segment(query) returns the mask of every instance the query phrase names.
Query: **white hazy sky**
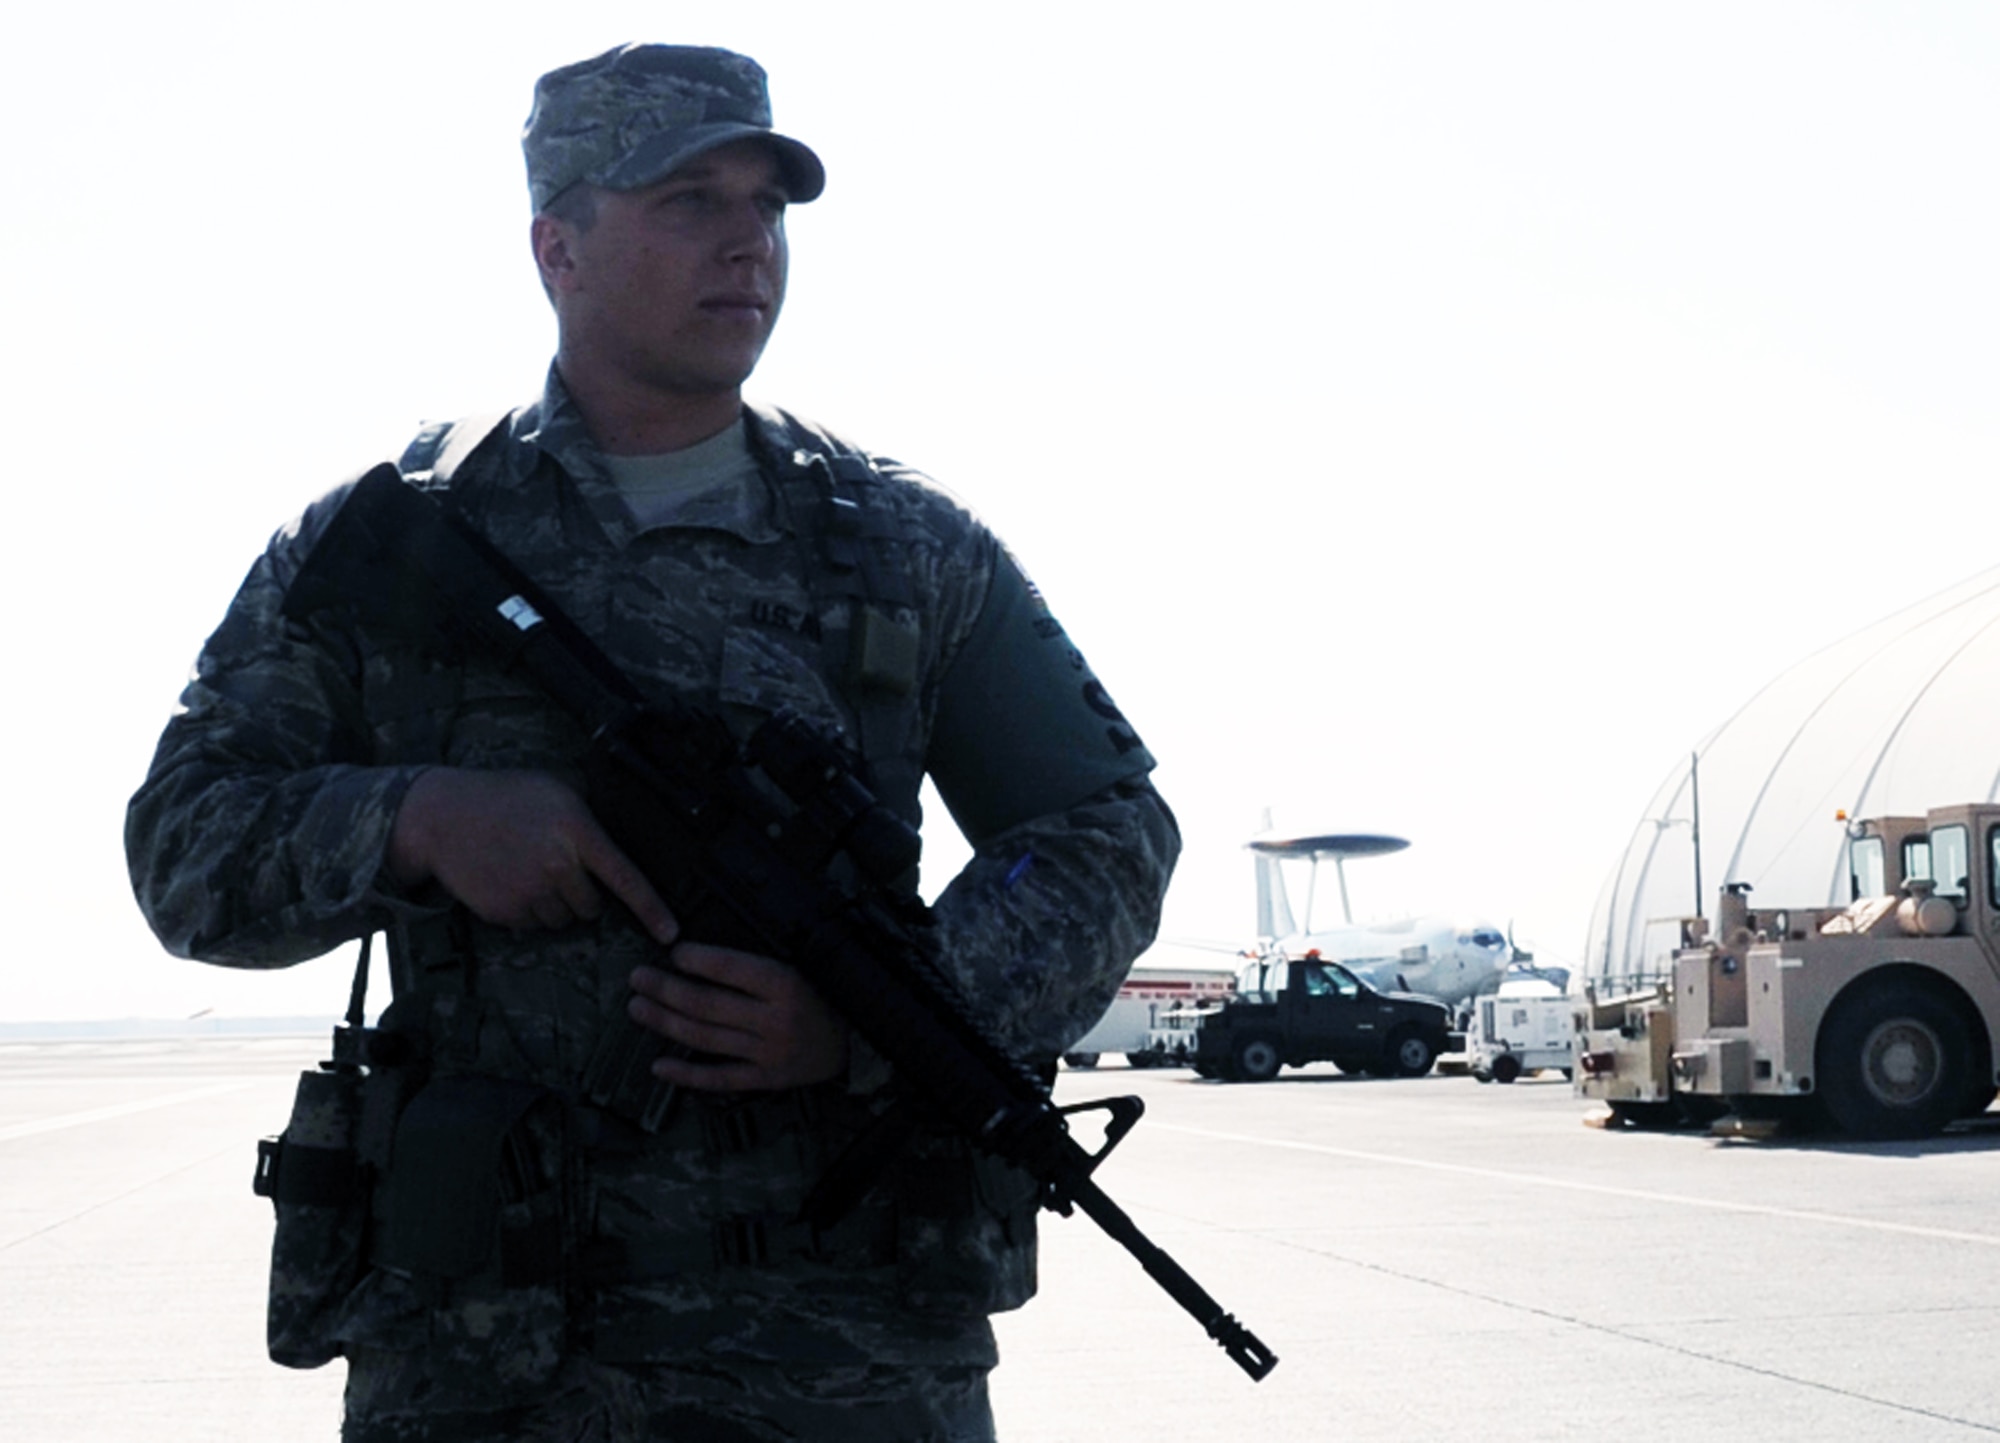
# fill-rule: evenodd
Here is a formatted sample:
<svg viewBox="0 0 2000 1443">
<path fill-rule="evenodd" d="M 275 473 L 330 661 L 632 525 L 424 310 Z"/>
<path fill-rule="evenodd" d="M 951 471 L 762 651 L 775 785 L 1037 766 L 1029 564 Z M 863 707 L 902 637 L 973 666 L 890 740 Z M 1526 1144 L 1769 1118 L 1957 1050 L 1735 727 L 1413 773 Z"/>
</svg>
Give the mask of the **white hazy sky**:
<svg viewBox="0 0 2000 1443">
<path fill-rule="evenodd" d="M 1282 829 L 1392 830 L 1411 850 L 1352 870 L 1357 913 L 1454 910 L 1511 922 L 1547 958 L 1578 953 L 1596 891 L 1659 779 L 1773 672 L 1904 603 L 1994 563 L 2000 338 L 2000 8 L 1980 3 L 1512 3 L 830 4 L 89 4 L 4 24 L 6 347 L 11 488 L 0 544 L 10 672 L 4 739 L 11 774 L 0 1019 L 330 1010 L 345 996 L 339 962 L 254 978 L 164 958 L 142 925 L 123 879 L 121 816 L 190 660 L 264 538 L 317 492 L 398 448 L 417 421 L 520 400 L 539 383 L 553 331 L 529 264 L 517 135 L 537 73 L 635 37 L 732 45 L 770 70 L 779 125 L 819 149 L 831 176 L 824 200 L 793 212 L 793 296 L 754 389 L 930 471 L 976 505 L 1013 544 L 1155 752 L 1187 840 L 1165 934 L 1243 940 L 1252 928 L 1247 838 L 1267 805 Z"/>
</svg>

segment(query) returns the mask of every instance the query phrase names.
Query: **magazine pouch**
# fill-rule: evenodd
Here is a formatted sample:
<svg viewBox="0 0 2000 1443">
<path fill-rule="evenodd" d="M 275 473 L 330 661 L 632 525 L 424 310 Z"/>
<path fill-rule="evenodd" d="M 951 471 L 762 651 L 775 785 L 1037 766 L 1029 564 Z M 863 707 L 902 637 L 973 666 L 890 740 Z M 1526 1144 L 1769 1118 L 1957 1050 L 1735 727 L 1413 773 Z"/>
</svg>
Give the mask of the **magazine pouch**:
<svg viewBox="0 0 2000 1443">
<path fill-rule="evenodd" d="M 369 1204 L 366 1173 L 355 1152 L 363 1079 L 359 1069 L 328 1067 L 301 1074 L 290 1119 L 281 1136 L 260 1141 L 254 1191 L 273 1200 L 275 1215 L 267 1315 L 267 1349 L 273 1361 L 289 1368 L 317 1368 L 342 1351 L 332 1336 L 340 1308 L 360 1277 Z"/>
<path fill-rule="evenodd" d="M 433 1283 L 450 1283 L 501 1270 L 503 1283 L 546 1282 L 560 1271 L 560 1131 L 544 1108 L 539 1119 L 530 1115 L 538 1103 L 553 1103 L 551 1092 L 530 1082 L 479 1076 L 456 1076 L 431 1080 L 401 1111 L 381 1202 L 385 1221 L 373 1263 Z"/>
</svg>

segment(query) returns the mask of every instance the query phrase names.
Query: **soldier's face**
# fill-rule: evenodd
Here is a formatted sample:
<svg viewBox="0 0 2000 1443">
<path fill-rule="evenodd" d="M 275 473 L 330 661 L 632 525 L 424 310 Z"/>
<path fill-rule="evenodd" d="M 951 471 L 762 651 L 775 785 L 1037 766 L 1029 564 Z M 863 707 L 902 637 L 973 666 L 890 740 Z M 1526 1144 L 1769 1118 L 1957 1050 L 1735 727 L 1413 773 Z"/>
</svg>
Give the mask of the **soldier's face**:
<svg viewBox="0 0 2000 1443">
<path fill-rule="evenodd" d="M 784 297 L 788 258 L 784 224 L 787 196 L 776 160 L 767 147 L 748 139 L 700 156 L 660 182 L 635 191 L 599 191 L 596 222 L 584 230 L 562 225 L 563 264 L 552 273 L 545 259 L 544 276 L 555 295 L 565 357 L 665 393 L 711 394 L 736 390 L 751 373 L 775 324 Z"/>
</svg>

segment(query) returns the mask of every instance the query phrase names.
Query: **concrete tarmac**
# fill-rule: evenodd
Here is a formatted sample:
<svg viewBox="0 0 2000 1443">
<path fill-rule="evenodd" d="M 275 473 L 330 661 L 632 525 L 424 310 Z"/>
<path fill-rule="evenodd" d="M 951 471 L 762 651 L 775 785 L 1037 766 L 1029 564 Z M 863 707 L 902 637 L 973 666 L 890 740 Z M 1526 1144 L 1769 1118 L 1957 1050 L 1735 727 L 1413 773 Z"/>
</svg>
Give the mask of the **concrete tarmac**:
<svg viewBox="0 0 2000 1443">
<path fill-rule="evenodd" d="M 1090 1222 L 1044 1215 L 1041 1297 L 998 1323 L 1003 1355 L 993 1400 L 1007 1443 L 1082 1443 L 1086 1440 L 1525 1440 L 1958 1440 L 2000 1434 L 2000 1376 L 1989 1356 L 2000 1296 L 2000 1116 L 1922 1144 L 1718 1140 L 1701 1134 L 1606 1133 L 1581 1125 L 1588 1109 L 1554 1076 L 1504 1087 L 1446 1075 L 1407 1081 L 1356 1080 L 1314 1067 L 1262 1086 L 1204 1083 L 1183 1070 L 1064 1073 L 1059 1102 L 1130 1091 L 1146 1099 L 1147 1116 L 1098 1172 L 1098 1181 L 1152 1237 L 1281 1356 L 1272 1377 L 1253 1384 Z M 263 1358 L 263 1288 L 271 1209 L 248 1191 L 256 1138 L 282 1125 L 296 1073 L 324 1052 L 320 1037 L 0 1044 L 0 1439 L 227 1443 L 336 1437 L 341 1366 L 295 1374 Z"/>
</svg>

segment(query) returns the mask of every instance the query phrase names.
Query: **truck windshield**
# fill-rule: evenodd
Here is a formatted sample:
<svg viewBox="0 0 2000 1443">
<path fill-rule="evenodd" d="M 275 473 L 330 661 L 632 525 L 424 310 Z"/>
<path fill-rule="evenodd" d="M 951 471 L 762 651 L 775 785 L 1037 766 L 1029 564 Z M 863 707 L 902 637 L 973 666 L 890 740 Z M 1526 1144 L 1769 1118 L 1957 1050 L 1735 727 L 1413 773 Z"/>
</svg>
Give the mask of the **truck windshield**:
<svg viewBox="0 0 2000 1443">
<path fill-rule="evenodd" d="M 1969 873 L 1969 850 L 1967 832 L 1963 825 L 1936 827 L 1932 832 L 1930 846 L 1933 877 L 1936 881 L 1936 894 L 1962 900 L 1967 896 Z"/>
<path fill-rule="evenodd" d="M 1850 864 L 1851 902 L 1887 894 L 1884 847 L 1881 837 L 1854 838 L 1850 844 Z"/>
</svg>

